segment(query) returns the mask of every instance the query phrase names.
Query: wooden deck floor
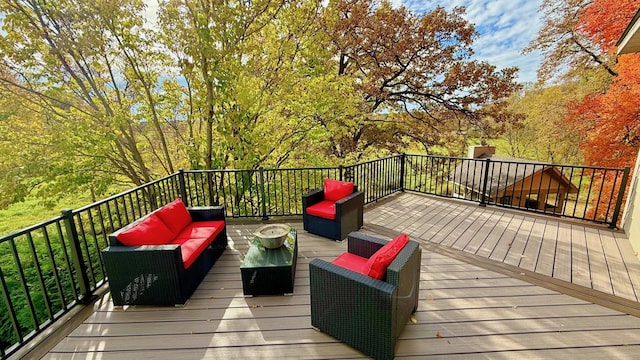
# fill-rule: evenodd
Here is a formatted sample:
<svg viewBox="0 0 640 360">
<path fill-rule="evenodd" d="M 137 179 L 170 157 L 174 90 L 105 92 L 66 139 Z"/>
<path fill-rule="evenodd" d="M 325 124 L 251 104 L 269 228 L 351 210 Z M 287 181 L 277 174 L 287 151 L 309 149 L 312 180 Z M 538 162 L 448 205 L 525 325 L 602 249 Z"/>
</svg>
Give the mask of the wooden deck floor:
<svg viewBox="0 0 640 360">
<path fill-rule="evenodd" d="M 466 202 L 414 194 L 403 194 L 389 198 L 382 206 L 375 206 L 365 213 L 365 223 L 374 228 L 386 228 L 398 232 L 405 232 L 412 237 L 477 256 L 563 281 L 636 302 L 640 300 L 640 263 L 624 232 L 611 230 L 603 226 L 565 221 L 550 216 L 537 216 L 522 212 L 506 210 L 494 207 L 483 207 Z"/>
<path fill-rule="evenodd" d="M 624 236 L 591 227 L 582 227 L 548 219 L 526 217 L 520 214 L 412 194 L 402 194 L 366 210 L 364 231 L 388 235 L 404 230 L 423 244 L 420 302 L 414 321 L 408 323 L 397 344 L 397 358 L 496 359 L 544 359 L 574 357 L 585 359 L 635 359 L 640 353 L 640 318 L 578 297 L 564 294 L 539 281 L 566 283 L 562 276 L 594 286 L 584 287 L 596 299 L 600 293 L 606 299 L 638 292 L 635 276 L 629 275 L 637 261 L 622 262 L 631 255 L 622 253 Z M 247 298 L 243 297 L 239 266 L 257 225 L 233 225 L 229 227 L 230 246 L 184 307 L 133 307 L 125 310 L 114 309 L 108 294 L 98 301 L 88 318 L 48 352 L 44 359 L 341 359 L 365 358 L 362 354 L 326 335 L 310 328 L 308 262 L 317 257 L 332 259 L 346 250 L 346 242 L 338 243 L 303 232 L 301 223 L 289 223 L 299 229 L 299 254 L 294 293 L 290 296 L 262 296 Z M 614 266 L 609 259 L 613 246 L 602 244 L 604 238 L 619 248 L 620 263 Z M 571 243 L 565 243 L 565 237 L 579 239 L 590 246 L 584 255 Z M 626 267 L 629 285 L 617 284 L 614 278 L 622 273 L 621 267 Z M 591 259 L 604 259 L 604 266 Z M 600 241 L 598 251 L 590 248 Z M 610 289 L 607 293 L 592 289 Z M 557 286 L 563 291 L 572 287 Z"/>
</svg>

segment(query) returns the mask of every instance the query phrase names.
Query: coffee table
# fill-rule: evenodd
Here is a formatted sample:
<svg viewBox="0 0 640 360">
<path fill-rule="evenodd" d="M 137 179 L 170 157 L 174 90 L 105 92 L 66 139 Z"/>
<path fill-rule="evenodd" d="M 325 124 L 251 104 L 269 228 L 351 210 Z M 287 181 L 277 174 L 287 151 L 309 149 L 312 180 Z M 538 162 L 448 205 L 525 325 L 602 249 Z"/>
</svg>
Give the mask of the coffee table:
<svg viewBox="0 0 640 360">
<path fill-rule="evenodd" d="M 240 267 L 242 278 L 244 295 L 250 296 L 259 295 L 292 294 L 293 292 L 297 259 L 297 234 L 296 230 L 292 228 L 287 237 L 283 246 L 276 249 L 270 249 L 263 247 L 259 239 L 254 238 L 248 250 Z"/>
</svg>

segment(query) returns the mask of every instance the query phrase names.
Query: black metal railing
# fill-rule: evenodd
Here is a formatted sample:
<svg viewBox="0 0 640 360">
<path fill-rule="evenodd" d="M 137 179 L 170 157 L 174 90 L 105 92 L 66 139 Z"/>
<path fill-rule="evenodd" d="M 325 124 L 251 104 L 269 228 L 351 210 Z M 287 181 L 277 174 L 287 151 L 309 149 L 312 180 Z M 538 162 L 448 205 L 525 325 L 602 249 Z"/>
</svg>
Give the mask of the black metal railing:
<svg viewBox="0 0 640 360">
<path fill-rule="evenodd" d="M 482 205 L 493 205 L 607 224 L 612 228 L 617 227 L 629 174 L 629 168 L 622 169 L 564 165 L 536 162 L 526 162 L 463 158 L 414 155 L 405 155 L 405 164 L 404 189 L 412 191 L 478 202 Z"/>
<path fill-rule="evenodd" d="M 327 177 L 355 182 L 365 196 L 365 203 L 369 204 L 396 192 L 405 190 L 474 201 L 482 205 L 496 205 L 605 223 L 616 226 L 628 177 L 629 169 L 612 169 L 533 163 L 525 163 L 403 154 L 348 166 L 311 168 L 192 171 L 181 171 L 76 210 L 64 210 L 60 216 L 0 238 L 0 358 L 5 359 L 77 305 L 90 302 L 106 279 L 100 251 L 106 247 L 108 234 L 181 196 L 188 206 L 224 205 L 228 217 L 267 218 L 279 216 L 294 216 L 302 214 L 301 198 L 304 193 L 322 187 L 323 179 Z"/>
</svg>

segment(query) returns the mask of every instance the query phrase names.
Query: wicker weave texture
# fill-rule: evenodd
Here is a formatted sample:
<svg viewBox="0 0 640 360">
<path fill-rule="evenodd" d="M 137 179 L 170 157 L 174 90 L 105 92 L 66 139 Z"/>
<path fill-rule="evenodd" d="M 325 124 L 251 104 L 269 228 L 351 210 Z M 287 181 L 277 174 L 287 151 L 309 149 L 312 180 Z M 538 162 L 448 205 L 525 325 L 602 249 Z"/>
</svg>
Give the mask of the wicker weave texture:
<svg viewBox="0 0 640 360">
<path fill-rule="evenodd" d="M 125 246 L 119 243 L 116 238 L 118 231 L 108 236 L 111 245 L 102 251 L 103 258 L 114 305 L 118 306 L 127 305 L 169 305 L 184 304 L 189 298 L 227 246 L 226 226 L 191 265 L 188 269 L 184 269 L 181 251 L 179 245 L 163 245 Z M 193 219 L 198 221 L 217 220 L 224 220 L 224 211 L 222 207 L 210 207 L 206 208 L 189 209 Z"/>
<path fill-rule="evenodd" d="M 327 219 L 307 214 L 306 208 L 319 202 L 324 199 L 324 194 L 322 189 L 303 195 L 302 199 L 303 205 L 303 228 L 308 232 L 338 241 L 344 240 L 350 232 L 356 231 L 362 227 L 363 221 L 364 194 L 360 191 L 355 191 L 350 195 L 336 202 L 336 216 L 335 220 Z"/>
<path fill-rule="evenodd" d="M 410 241 L 389 267 L 385 281 L 378 280 L 340 267 L 320 259 L 313 259 L 309 266 L 311 305 L 311 318 L 312 326 L 346 343 L 367 355 L 379 359 L 393 359 L 395 343 L 400 333 L 408 321 L 410 316 L 417 308 L 417 299 L 421 250 L 416 242 Z M 350 234 L 349 241 L 362 241 L 361 234 Z M 372 246 L 378 246 L 385 240 L 375 239 Z"/>
</svg>

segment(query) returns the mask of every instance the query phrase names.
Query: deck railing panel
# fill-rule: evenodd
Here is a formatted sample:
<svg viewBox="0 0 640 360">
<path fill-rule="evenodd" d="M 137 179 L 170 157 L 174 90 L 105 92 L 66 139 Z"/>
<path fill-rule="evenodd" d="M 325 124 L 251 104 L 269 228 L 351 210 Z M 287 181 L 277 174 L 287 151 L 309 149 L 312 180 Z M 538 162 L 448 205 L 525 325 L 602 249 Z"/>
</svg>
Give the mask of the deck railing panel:
<svg viewBox="0 0 640 360">
<path fill-rule="evenodd" d="M 335 167 L 232 170 L 181 171 L 75 210 L 64 210 L 60 216 L 0 238 L 0 358 L 5 359 L 78 304 L 90 302 L 96 290 L 107 281 L 101 251 L 108 246 L 108 234 L 179 197 L 189 206 L 224 205 L 227 217 L 267 219 L 280 216 L 298 216 L 302 214 L 302 194 L 323 187 L 323 179 L 330 178 L 354 182 L 363 193 L 366 205 L 399 191 L 411 191 L 472 201 L 483 205 L 494 205 L 616 225 L 630 169 L 613 169 L 575 166 L 403 154 L 352 165 Z M 566 193 L 559 192 L 557 184 L 566 185 Z"/>
<path fill-rule="evenodd" d="M 607 224 L 615 228 L 618 224 L 619 214 L 624 197 L 629 172 L 628 168 L 621 169 L 563 165 L 546 163 L 509 161 L 417 155 L 406 155 L 406 171 L 405 186 L 407 190 L 440 196 L 455 198 L 487 204 Z"/>
</svg>

